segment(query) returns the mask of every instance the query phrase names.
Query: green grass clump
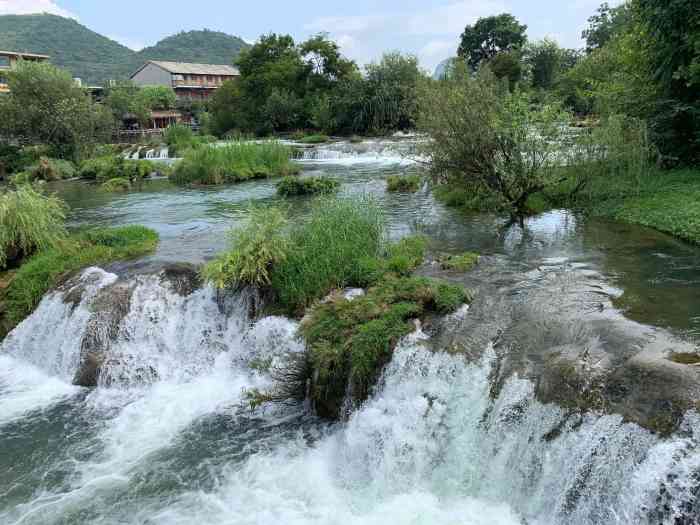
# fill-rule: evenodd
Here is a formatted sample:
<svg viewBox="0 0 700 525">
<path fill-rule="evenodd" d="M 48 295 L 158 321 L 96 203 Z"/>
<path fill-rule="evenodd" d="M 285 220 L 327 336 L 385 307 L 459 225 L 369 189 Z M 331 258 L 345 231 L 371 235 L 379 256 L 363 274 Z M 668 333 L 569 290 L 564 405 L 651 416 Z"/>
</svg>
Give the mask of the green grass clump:
<svg viewBox="0 0 700 525">
<path fill-rule="evenodd" d="M 164 139 L 168 147 L 168 153 L 169 157 L 175 157 L 184 155 L 190 149 L 195 149 L 217 141 L 216 137 L 208 135 L 195 135 L 190 127 L 182 124 L 176 124 L 168 127 L 164 134 Z"/>
<path fill-rule="evenodd" d="M 5 311 L 3 323 L 4 327 L 14 327 L 25 318 L 32 313 L 43 297 L 51 288 L 55 287 L 62 278 L 86 267 L 141 256 L 154 250 L 159 239 L 156 231 L 140 226 L 127 226 L 113 229 L 103 228 L 88 231 L 73 235 L 50 248 L 37 253 L 20 267 L 4 294 Z"/>
<path fill-rule="evenodd" d="M 116 192 L 127 191 L 131 189 L 131 182 L 127 178 L 117 177 L 104 182 L 101 186 L 102 189 L 109 192 Z"/>
<path fill-rule="evenodd" d="M 435 198 L 446 206 L 457 208 L 464 212 L 482 212 L 501 211 L 505 209 L 503 204 L 496 195 L 485 191 L 476 186 L 460 185 L 453 183 L 447 183 L 436 186 L 433 191 Z"/>
<path fill-rule="evenodd" d="M 307 135 L 297 140 L 299 143 L 306 144 L 320 144 L 328 142 L 331 139 L 327 135 L 321 134 L 315 134 L 311 135 Z"/>
<path fill-rule="evenodd" d="M 301 325 L 301 332 L 307 344 L 312 373 L 310 395 L 318 413 L 323 417 L 338 418 L 349 384 L 355 402 L 360 403 L 367 397 L 399 340 L 414 330 L 412 320 L 424 318 L 431 313 L 447 313 L 455 311 L 460 305 L 469 301 L 469 296 L 461 287 L 436 280 L 417 277 L 402 277 L 387 275 L 381 282 L 367 291 L 366 295 L 351 300 L 338 298 L 315 307 Z"/>
<path fill-rule="evenodd" d="M 35 180 L 52 181 L 68 179 L 73 178 L 77 176 L 77 170 L 75 166 L 71 161 L 41 157 L 37 162 L 24 169 L 25 176 L 21 182 L 31 182 Z"/>
<path fill-rule="evenodd" d="M 141 180 L 152 173 L 157 172 L 162 172 L 167 170 L 167 166 L 147 160 L 131 160 L 115 155 L 106 156 L 89 159 L 81 163 L 79 174 L 80 178 L 101 182 L 105 182 L 118 178 L 125 179 L 133 183 Z"/>
<path fill-rule="evenodd" d="M 55 247 L 66 235 L 64 224 L 66 207 L 60 199 L 42 194 L 34 189 L 29 185 L 20 185 L 16 190 L 0 192 L 0 269 L 19 262 L 23 258 L 32 254 L 38 250 L 45 250 Z"/>
<path fill-rule="evenodd" d="M 340 185 L 338 181 L 325 177 L 284 177 L 276 186 L 278 194 L 284 197 L 306 195 L 331 194 L 338 190 Z"/>
<path fill-rule="evenodd" d="M 478 263 L 479 257 L 478 253 L 466 252 L 459 255 L 445 255 L 439 258 L 439 262 L 442 268 L 446 270 L 453 270 L 461 272 L 465 272 L 470 270 Z"/>
<path fill-rule="evenodd" d="M 286 220 L 281 210 L 274 208 L 254 207 L 250 213 L 250 218 L 247 224 L 230 232 L 230 249 L 205 266 L 203 273 L 205 279 L 220 288 L 231 288 L 235 289 L 250 285 L 268 288 L 271 284 L 271 274 L 273 267 L 285 261 L 289 247 L 289 241 L 286 230 Z"/>
<path fill-rule="evenodd" d="M 421 182 L 421 176 L 413 174 L 415 175 L 392 175 L 387 178 L 387 191 L 394 192 L 416 192 L 420 188 Z"/>
<path fill-rule="evenodd" d="M 271 282 L 279 305 L 286 311 L 298 313 L 314 301 L 323 297 L 334 289 L 350 285 L 356 281 L 360 262 L 365 258 L 378 256 L 382 248 L 385 232 L 383 215 L 378 205 L 369 198 L 350 199 L 322 198 L 314 206 L 308 220 L 295 226 L 290 232 L 290 251 L 285 260 L 273 269 Z"/>
<path fill-rule="evenodd" d="M 291 149 L 277 142 L 254 143 L 250 142 L 235 142 L 218 148 L 210 146 L 187 150 L 182 160 L 175 165 L 170 179 L 177 184 L 188 184 L 211 185 L 238 182 L 258 178 L 292 175 L 300 171 L 299 166 L 291 161 Z"/>
</svg>

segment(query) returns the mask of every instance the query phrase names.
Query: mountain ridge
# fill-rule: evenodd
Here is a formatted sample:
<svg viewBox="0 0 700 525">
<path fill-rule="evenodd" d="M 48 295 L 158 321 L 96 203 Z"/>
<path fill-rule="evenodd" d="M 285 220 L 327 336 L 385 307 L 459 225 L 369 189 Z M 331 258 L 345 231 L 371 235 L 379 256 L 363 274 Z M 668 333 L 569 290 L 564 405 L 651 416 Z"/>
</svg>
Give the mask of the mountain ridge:
<svg viewBox="0 0 700 525">
<path fill-rule="evenodd" d="M 221 64 L 231 64 L 240 51 L 250 46 L 239 37 L 208 29 L 183 31 L 167 37 L 140 51 L 135 51 L 84 26 L 72 19 L 46 13 L 27 15 L 0 15 L 0 50 L 30 52 L 50 55 L 52 64 L 69 70 L 74 77 L 80 77 L 85 83 L 100 84 L 112 79 L 119 80 L 125 79 L 147 60 L 159 60 Z"/>
</svg>

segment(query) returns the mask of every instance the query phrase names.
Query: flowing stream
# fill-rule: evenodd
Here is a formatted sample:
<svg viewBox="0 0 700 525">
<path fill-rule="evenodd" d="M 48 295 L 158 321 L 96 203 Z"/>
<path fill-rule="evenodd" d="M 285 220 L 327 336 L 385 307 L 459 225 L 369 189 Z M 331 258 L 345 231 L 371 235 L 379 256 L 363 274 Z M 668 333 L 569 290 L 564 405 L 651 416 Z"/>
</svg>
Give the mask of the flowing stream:
<svg viewBox="0 0 700 525">
<path fill-rule="evenodd" d="M 181 189 L 154 180 L 139 192 L 104 195 L 81 183 L 60 186 L 71 207 L 73 224 L 144 224 L 158 230 L 163 240 L 156 254 L 137 262 L 90 269 L 43 299 L 39 309 L 0 344 L 0 524 L 504 524 L 700 524 L 700 414 L 688 409 L 675 433 L 663 438 L 615 411 L 573 410 L 541 396 L 545 373 L 538 369 L 550 354 L 581 350 L 605 362 L 624 363 L 660 345 L 659 364 L 666 349 L 695 350 L 700 332 L 700 251 L 650 230 L 590 220 L 558 210 L 530 220 L 524 229 L 502 230 L 503 219 L 487 215 L 463 216 L 436 203 L 427 186 L 415 194 L 388 194 L 383 190 L 386 175 L 416 169 L 406 157 L 411 139 L 320 146 L 303 152 L 305 172 L 339 178 L 343 194 L 373 193 L 385 209 L 393 238 L 418 230 L 430 235 L 433 251 L 477 250 L 485 255 L 476 272 L 453 278 L 477 291 L 477 302 L 440 322 L 441 330 L 419 329 L 401 342 L 371 398 L 345 422 L 333 424 L 316 419 L 302 403 L 250 409 L 244 395 L 246 389 L 267 387 L 272 379 L 257 362 L 277 362 L 283 353 L 304 351 L 293 320 L 277 317 L 249 320 L 246 295 L 223 298 L 206 285 L 183 293 L 161 271 L 164 265 L 181 261 L 199 263 L 224 247 L 227 227 L 244 218 L 247 201 L 275 202 L 273 180 L 213 189 Z M 102 342 L 111 329 L 109 360 L 95 388 L 73 386 L 86 345 Z M 658 364 L 700 383 L 698 367 Z M 303 220 L 310 202 L 293 200 L 289 212 Z M 117 320 L 104 317 L 106 299 L 121 304 Z"/>
</svg>

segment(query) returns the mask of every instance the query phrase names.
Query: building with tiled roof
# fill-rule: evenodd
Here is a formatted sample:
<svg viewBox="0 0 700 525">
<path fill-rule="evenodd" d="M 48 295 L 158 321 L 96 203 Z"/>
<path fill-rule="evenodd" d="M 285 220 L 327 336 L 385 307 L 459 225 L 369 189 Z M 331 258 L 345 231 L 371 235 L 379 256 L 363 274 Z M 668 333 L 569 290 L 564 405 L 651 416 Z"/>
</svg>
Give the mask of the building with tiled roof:
<svg viewBox="0 0 700 525">
<path fill-rule="evenodd" d="M 149 86 L 162 85 L 172 87 L 175 91 L 179 98 L 187 98 L 195 100 L 206 100 L 214 90 L 218 89 L 225 81 L 237 78 L 241 74 L 235 67 L 227 65 L 202 64 L 162 61 L 149 61 L 131 75 L 131 79 L 136 85 Z"/>
</svg>

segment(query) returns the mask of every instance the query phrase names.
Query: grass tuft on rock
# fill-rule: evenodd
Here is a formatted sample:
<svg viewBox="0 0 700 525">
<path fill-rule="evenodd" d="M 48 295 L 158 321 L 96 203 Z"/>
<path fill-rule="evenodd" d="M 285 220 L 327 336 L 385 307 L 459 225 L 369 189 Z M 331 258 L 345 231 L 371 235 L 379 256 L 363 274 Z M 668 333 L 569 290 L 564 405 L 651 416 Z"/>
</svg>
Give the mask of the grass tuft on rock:
<svg viewBox="0 0 700 525">
<path fill-rule="evenodd" d="M 479 257 L 478 253 L 466 252 L 459 255 L 444 255 L 439 258 L 439 262 L 442 269 L 447 270 L 452 270 L 460 272 L 466 272 L 470 270 L 478 263 Z"/>
<path fill-rule="evenodd" d="M 291 175 L 300 172 L 300 167 L 291 160 L 292 149 L 277 142 L 234 142 L 222 147 L 207 146 L 188 150 L 174 168 L 170 178 L 174 183 L 184 185 L 214 185 L 238 182 L 259 178 L 283 176 Z"/>
<path fill-rule="evenodd" d="M 387 178 L 387 191 L 392 192 L 415 192 L 420 189 L 421 181 L 421 176 L 413 174 L 415 175 L 392 175 Z"/>
<path fill-rule="evenodd" d="M 0 330 L 8 331 L 33 312 L 45 294 L 63 279 L 84 268 L 136 257 L 152 252 L 158 244 L 158 236 L 156 232 L 142 226 L 135 225 L 116 228 L 102 228 L 85 231 L 71 236 L 57 243 L 52 247 L 36 254 L 21 266 L 4 292 L 3 302 L 5 306 Z"/>
<path fill-rule="evenodd" d="M 331 194 L 337 191 L 341 184 L 336 180 L 325 177 L 293 177 L 284 177 L 276 186 L 278 195 L 286 197 L 308 195 L 318 195 Z"/>
<path fill-rule="evenodd" d="M 101 187 L 104 191 L 110 192 L 114 192 L 129 191 L 131 188 L 131 184 L 130 180 L 122 177 L 115 177 L 117 178 L 110 179 L 102 184 Z"/>
</svg>

